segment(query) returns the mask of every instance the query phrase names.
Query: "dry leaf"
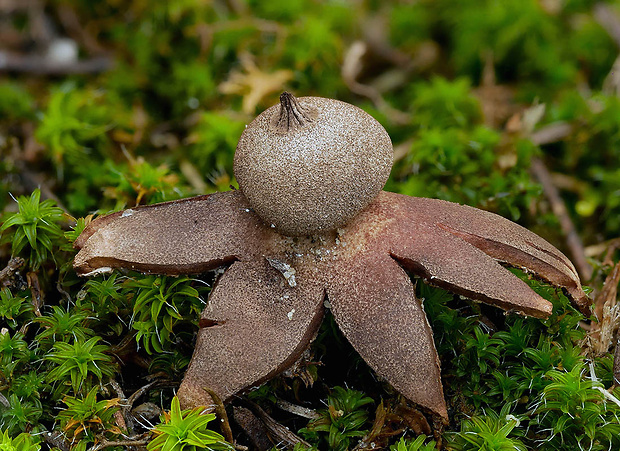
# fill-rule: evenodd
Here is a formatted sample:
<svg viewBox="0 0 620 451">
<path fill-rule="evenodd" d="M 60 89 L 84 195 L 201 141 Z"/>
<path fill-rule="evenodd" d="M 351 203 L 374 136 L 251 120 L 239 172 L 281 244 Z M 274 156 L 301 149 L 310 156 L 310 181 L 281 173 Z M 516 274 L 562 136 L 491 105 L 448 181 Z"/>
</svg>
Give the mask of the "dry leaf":
<svg viewBox="0 0 620 451">
<path fill-rule="evenodd" d="M 264 98 L 273 93 L 282 91 L 282 86 L 287 82 L 292 79 L 293 75 L 292 71 L 288 70 L 280 70 L 270 73 L 265 72 L 257 67 L 251 55 L 246 53 L 240 56 L 241 64 L 243 68 L 243 72 L 237 71 L 233 71 L 228 80 L 219 85 L 219 89 L 221 93 L 239 95 L 243 96 L 242 110 L 249 114 L 254 112 L 257 106 Z"/>
</svg>

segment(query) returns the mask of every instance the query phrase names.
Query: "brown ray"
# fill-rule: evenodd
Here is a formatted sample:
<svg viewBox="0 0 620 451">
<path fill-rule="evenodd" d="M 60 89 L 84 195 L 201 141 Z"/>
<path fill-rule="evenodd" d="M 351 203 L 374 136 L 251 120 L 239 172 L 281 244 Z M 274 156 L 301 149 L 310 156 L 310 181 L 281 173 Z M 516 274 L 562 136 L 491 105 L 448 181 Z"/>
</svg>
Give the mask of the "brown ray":
<svg viewBox="0 0 620 451">
<path fill-rule="evenodd" d="M 486 303 L 498 306 L 508 311 L 512 310 L 536 317 L 545 318 L 552 313 L 552 304 L 537 294 L 526 284 L 492 258 L 474 246 L 438 228 L 433 235 L 421 233 L 409 240 L 406 245 L 395 247 L 392 254 L 408 271 L 422 277 L 429 283 Z"/>
<path fill-rule="evenodd" d="M 208 387 L 225 401 L 240 391 L 258 385 L 292 365 L 300 356 L 315 336 L 323 316 L 324 287 L 313 278 L 313 271 L 297 266 L 294 286 L 263 257 L 257 261 L 234 262 L 218 282 L 211 294 L 207 308 L 203 311 L 198 339 L 191 363 L 179 390 L 178 395 L 184 408 L 210 404 L 210 398 L 202 388 Z"/>
<path fill-rule="evenodd" d="M 430 281 L 436 283 L 473 298 L 494 303 L 507 309 L 513 308 L 537 316 L 547 316 L 549 307 L 540 306 L 540 302 L 523 283 L 517 283 L 513 278 L 490 261 L 485 261 L 485 256 L 506 264 L 524 269 L 560 288 L 564 289 L 574 304 L 584 315 L 589 316 L 591 302 L 583 291 L 577 274 L 571 262 L 556 248 L 534 233 L 498 215 L 470 207 L 435 199 L 417 198 L 383 192 L 376 200 L 369 213 L 384 216 L 390 220 L 384 232 L 392 243 L 390 251 L 411 270 L 429 278 L 438 277 L 439 271 L 450 279 Z M 492 293 L 506 283 L 507 291 L 503 298 Z M 529 308 L 527 302 L 534 302 Z"/>
<path fill-rule="evenodd" d="M 448 417 L 441 382 L 439 362 L 434 345 L 432 332 L 419 302 L 415 297 L 414 287 L 404 270 L 386 254 L 382 256 L 372 253 L 364 255 L 355 255 L 339 262 L 340 269 L 335 272 L 328 286 L 327 294 L 335 319 L 345 336 L 361 356 L 376 372 L 410 400 L 441 416 L 446 422 Z"/>
<path fill-rule="evenodd" d="M 78 274 L 85 275 L 103 268 L 127 268 L 141 271 L 175 275 L 203 272 L 232 262 L 241 256 L 255 253 L 270 232 L 249 208 L 243 195 L 237 191 L 221 193 L 129 209 L 101 217 L 90 223 L 73 245 L 80 250 L 75 258 L 74 267 Z"/>
</svg>

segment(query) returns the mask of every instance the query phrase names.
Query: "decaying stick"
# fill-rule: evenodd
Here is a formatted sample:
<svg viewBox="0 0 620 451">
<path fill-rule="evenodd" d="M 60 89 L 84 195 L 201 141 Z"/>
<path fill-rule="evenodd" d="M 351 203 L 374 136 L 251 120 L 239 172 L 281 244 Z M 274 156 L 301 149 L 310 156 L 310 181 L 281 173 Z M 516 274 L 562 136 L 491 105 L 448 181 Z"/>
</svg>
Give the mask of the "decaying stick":
<svg viewBox="0 0 620 451">
<path fill-rule="evenodd" d="M 26 73 L 38 75 L 60 75 L 81 74 L 98 73 L 108 71 L 112 66 L 112 60 L 108 57 L 103 56 L 67 63 L 54 61 L 43 56 L 35 55 L 21 55 L 4 52 L 0 52 L 0 72 L 13 72 Z"/>
<path fill-rule="evenodd" d="M 24 266 L 25 260 L 20 257 L 16 257 L 10 259 L 6 267 L 0 270 L 0 286 L 5 287 L 11 286 L 13 283 L 13 278 L 15 274 L 20 268 Z"/>
<path fill-rule="evenodd" d="M 552 181 L 551 176 L 543 162 L 537 158 L 533 158 L 531 165 L 532 171 L 541 184 L 544 192 L 551 205 L 553 211 L 560 222 L 562 230 L 566 236 L 567 244 L 571 252 L 575 266 L 582 279 L 587 282 L 592 276 L 592 268 L 587 261 L 583 244 L 569 215 L 564 202 Z"/>
<path fill-rule="evenodd" d="M 217 394 L 212 390 L 208 388 L 204 388 L 209 395 L 213 401 L 215 405 L 215 413 L 221 422 L 220 426 L 224 437 L 229 443 L 233 443 L 233 436 L 228 417 L 223 402 Z"/>
</svg>

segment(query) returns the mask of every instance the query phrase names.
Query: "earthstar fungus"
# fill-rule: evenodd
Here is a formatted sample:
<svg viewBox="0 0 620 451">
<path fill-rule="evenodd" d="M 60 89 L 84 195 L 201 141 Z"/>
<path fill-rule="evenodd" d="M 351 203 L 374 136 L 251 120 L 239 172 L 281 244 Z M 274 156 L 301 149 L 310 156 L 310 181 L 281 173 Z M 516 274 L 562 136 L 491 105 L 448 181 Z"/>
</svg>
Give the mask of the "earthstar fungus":
<svg viewBox="0 0 620 451">
<path fill-rule="evenodd" d="M 235 159 L 235 173 L 241 189 L 130 209 L 101 217 L 89 224 L 74 244 L 79 250 L 73 266 L 83 276 L 120 268 L 171 275 L 200 273 L 224 266 L 228 267 L 213 289 L 201 317 L 196 349 L 178 394 L 185 407 L 211 404 L 203 387 L 208 387 L 226 401 L 242 390 L 256 386 L 291 366 L 314 339 L 323 317 L 327 298 L 337 324 L 359 354 L 380 375 L 410 400 L 448 420 L 442 387 L 439 362 L 430 327 L 408 274 L 417 275 L 432 284 L 503 309 L 541 318 L 549 316 L 553 306 L 500 264 L 522 268 L 564 290 L 576 306 L 588 317 L 590 302 L 582 290 L 575 268 L 563 254 L 536 234 L 498 215 L 441 200 L 417 198 L 381 191 L 391 168 L 392 152 L 390 138 L 378 122 L 358 108 L 339 101 L 313 97 L 296 98 L 284 92 L 280 104 L 267 109 L 249 125 L 240 140 Z"/>
</svg>

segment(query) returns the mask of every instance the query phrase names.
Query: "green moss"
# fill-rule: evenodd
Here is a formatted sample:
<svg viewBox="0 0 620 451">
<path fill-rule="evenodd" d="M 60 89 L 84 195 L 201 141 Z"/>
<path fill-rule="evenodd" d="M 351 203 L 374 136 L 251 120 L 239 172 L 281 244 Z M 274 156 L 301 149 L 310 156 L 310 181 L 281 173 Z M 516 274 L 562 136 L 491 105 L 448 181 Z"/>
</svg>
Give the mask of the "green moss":
<svg viewBox="0 0 620 451">
<path fill-rule="evenodd" d="M 388 128 L 399 156 L 386 189 L 410 195 L 440 198 L 497 212 L 535 230 L 566 250 L 565 239 L 537 181 L 530 174 L 530 163 L 535 156 L 546 164 L 566 201 L 567 212 L 585 244 L 600 244 L 620 236 L 620 106 L 612 66 L 617 55 L 616 46 L 593 12 L 595 5 L 609 7 L 608 15 L 620 13 L 617 2 L 508 0 L 484 1 L 351 2 L 302 0 L 203 2 L 57 1 L 48 3 L 43 13 L 56 33 L 76 38 L 82 59 L 109 53 L 115 62 L 105 73 L 43 77 L 17 73 L 0 75 L 0 270 L 12 256 L 24 258 L 25 265 L 2 281 L 0 301 L 0 449 L 37 450 L 38 432 L 65 433 L 72 451 L 128 436 L 112 418 L 117 411 L 115 380 L 127 396 L 156 379 L 135 405 L 148 401 L 173 410 L 176 420 L 199 418 L 172 405 L 174 393 L 192 354 L 199 316 L 214 277 L 174 278 L 119 272 L 82 281 L 72 271 L 73 242 L 94 214 L 226 189 L 232 181 L 232 159 L 238 136 L 254 115 L 241 112 L 245 92 L 223 94 L 233 71 L 248 75 L 247 60 L 261 71 L 245 80 L 247 91 L 263 93 L 254 103 L 256 112 L 277 102 L 279 90 L 338 98 L 365 108 Z M 449 449 L 618 449 L 618 389 L 613 390 L 613 360 L 609 352 L 585 359 L 583 318 L 556 289 L 517 273 L 555 308 L 547 321 L 509 315 L 418 282 L 417 288 L 435 335 L 451 423 L 433 439 L 411 432 L 417 426 L 389 415 L 375 437 L 376 443 L 398 451 L 431 449 L 440 441 Z M 296 377 L 273 379 L 252 396 L 281 422 L 321 449 L 351 449 L 379 423 L 371 406 L 384 406 L 391 415 L 403 399 L 387 384 L 379 382 L 338 330 L 329 314 Z M 18 40 L 36 36 L 29 15 L 10 11 L 2 29 Z M 561 121 L 572 127 L 566 135 L 538 147 L 529 139 L 530 131 Z M 274 408 L 278 397 L 316 409 L 321 418 L 310 422 Z M 597 290 L 619 254 L 589 254 L 596 273 L 591 285 Z M 523 109 L 544 103 L 545 113 L 538 124 L 524 124 Z M 291 79 L 282 86 L 271 87 L 273 73 L 287 69 Z M 32 37 L 12 49 L 24 53 L 40 45 Z M 344 61 L 353 44 L 365 43 L 365 53 Z M 203 417 L 193 427 L 213 438 Z M 71 13 L 78 18 L 79 30 L 69 26 Z M 138 424 L 134 434 L 146 433 L 148 428 Z M 495 85 L 483 71 L 493 69 Z M 495 107 L 496 119 L 483 116 Z M 163 427 L 173 420 L 164 414 Z"/>
</svg>

